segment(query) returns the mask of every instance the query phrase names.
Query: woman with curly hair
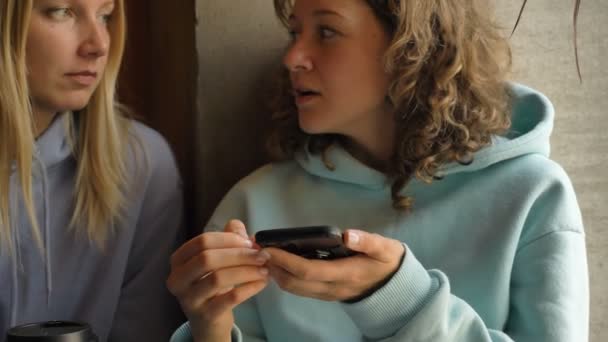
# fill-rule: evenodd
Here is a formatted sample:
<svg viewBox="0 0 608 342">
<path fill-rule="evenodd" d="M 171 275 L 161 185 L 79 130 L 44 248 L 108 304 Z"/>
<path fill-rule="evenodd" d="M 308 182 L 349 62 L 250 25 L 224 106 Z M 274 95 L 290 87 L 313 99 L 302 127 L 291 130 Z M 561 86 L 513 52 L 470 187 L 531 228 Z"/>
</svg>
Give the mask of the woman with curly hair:
<svg viewBox="0 0 608 342">
<path fill-rule="evenodd" d="M 182 217 L 182 191 L 177 167 L 169 146 L 158 133 L 130 118 L 116 99 L 116 83 L 124 48 L 126 30 L 125 25 L 124 0 L 0 0 L 0 339 L 4 340 L 9 328 L 29 323 L 60 320 L 83 321 L 89 324 L 102 341 L 166 341 L 179 323 L 179 305 L 164 286 L 169 271 L 167 260 L 176 242 Z"/>
<path fill-rule="evenodd" d="M 293 37 L 283 59 L 285 74 L 278 89 L 273 116 L 276 128 L 268 142 L 278 161 L 259 169 L 236 184 L 219 204 L 204 233 L 183 245 L 171 258 L 172 270 L 167 286 L 178 298 L 190 322 L 175 333 L 173 341 L 491 341 L 587 341 L 588 330 L 588 280 L 583 226 L 573 187 L 561 167 L 547 157 L 554 110 L 548 99 L 530 88 L 507 81 L 510 65 L 510 48 L 494 22 L 488 1 L 400 0 L 274 0 L 276 12 Z M 333 224 L 344 229 L 343 241 L 356 255 L 334 260 L 310 260 L 277 248 L 260 248 L 249 236 L 262 229 Z"/>
</svg>

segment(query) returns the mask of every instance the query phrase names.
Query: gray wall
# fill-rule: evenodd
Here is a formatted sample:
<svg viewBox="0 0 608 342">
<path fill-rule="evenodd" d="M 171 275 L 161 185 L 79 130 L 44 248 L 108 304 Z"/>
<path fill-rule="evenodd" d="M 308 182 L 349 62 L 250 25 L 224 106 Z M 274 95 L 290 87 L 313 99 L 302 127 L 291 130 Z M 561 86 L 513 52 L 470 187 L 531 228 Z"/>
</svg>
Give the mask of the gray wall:
<svg viewBox="0 0 608 342">
<path fill-rule="evenodd" d="M 553 158 L 562 164 L 573 180 L 578 195 L 586 226 L 591 277 L 591 341 L 598 342 L 608 340 L 608 272 L 605 260 L 608 256 L 608 210 L 608 179 L 605 175 L 608 167 L 608 121 L 604 110 L 608 105 L 608 0 L 583 0 L 579 22 L 579 51 L 584 82 L 579 84 L 576 73 L 572 43 L 572 0 L 529 0 L 520 26 L 512 39 L 515 65 L 513 79 L 541 90 L 553 100 L 557 113 L 553 139 Z M 199 113 L 197 125 L 199 182 L 198 199 L 203 205 L 198 218 L 204 221 L 230 185 L 264 161 L 261 147 L 264 128 L 269 116 L 260 107 L 259 97 L 255 95 L 261 86 L 260 81 L 279 57 L 284 37 L 273 15 L 271 1 L 249 0 L 213 1 L 197 0 L 198 21 L 197 38 L 200 68 L 198 97 Z M 510 28 L 514 24 L 521 1 L 496 0 L 498 16 L 505 27 Z"/>
<path fill-rule="evenodd" d="M 262 106 L 259 95 L 260 87 L 264 86 L 262 81 L 266 75 L 279 60 L 285 35 L 280 29 L 279 23 L 272 18 L 272 1 L 264 0 L 241 0 L 219 1 L 197 0 L 198 23 L 197 34 L 199 61 L 198 103 L 199 109 L 197 136 L 198 151 L 199 185 L 197 202 L 203 204 L 196 221 L 204 223 L 229 186 L 264 162 L 263 139 L 269 119 Z"/>
<path fill-rule="evenodd" d="M 512 38 L 515 72 L 514 79 L 543 91 L 552 101 L 556 109 L 556 118 L 552 141 L 552 157 L 564 167 L 573 181 L 582 211 L 587 235 L 591 290 L 591 342 L 608 341 L 608 265 L 605 261 L 608 257 L 608 142 L 608 51 L 608 0 L 583 0 L 579 15 L 578 36 L 579 56 L 584 84 L 579 83 L 575 65 L 572 32 L 572 22 L 573 0 L 529 0 L 520 25 Z M 499 18 L 510 27 L 514 24 L 521 1 L 496 0 Z"/>
</svg>

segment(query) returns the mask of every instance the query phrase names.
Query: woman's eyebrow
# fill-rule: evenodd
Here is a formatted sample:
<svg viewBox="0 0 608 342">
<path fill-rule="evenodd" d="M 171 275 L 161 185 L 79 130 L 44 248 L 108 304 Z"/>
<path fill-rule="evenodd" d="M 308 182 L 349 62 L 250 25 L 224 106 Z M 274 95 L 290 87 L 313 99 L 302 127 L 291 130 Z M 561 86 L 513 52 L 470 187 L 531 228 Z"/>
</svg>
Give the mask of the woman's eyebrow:
<svg viewBox="0 0 608 342">
<path fill-rule="evenodd" d="M 329 16 L 327 15 L 342 17 L 340 18 L 344 18 L 344 16 L 332 10 L 326 9 L 318 9 L 320 10 L 316 10 L 313 12 L 313 16 Z"/>
<path fill-rule="evenodd" d="M 312 15 L 315 17 L 326 16 L 337 16 L 344 19 L 346 18 L 341 14 L 332 10 L 328 9 L 319 9 L 314 11 L 313 11 Z M 298 18 L 293 14 L 291 14 L 288 19 L 291 20 L 297 20 Z"/>
</svg>

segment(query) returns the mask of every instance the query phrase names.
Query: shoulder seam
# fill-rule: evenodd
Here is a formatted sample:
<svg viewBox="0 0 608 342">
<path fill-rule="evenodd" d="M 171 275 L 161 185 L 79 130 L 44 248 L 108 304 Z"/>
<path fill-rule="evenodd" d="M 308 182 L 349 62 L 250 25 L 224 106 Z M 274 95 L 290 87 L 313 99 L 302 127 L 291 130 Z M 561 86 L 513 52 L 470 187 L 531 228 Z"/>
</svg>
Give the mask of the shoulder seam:
<svg viewBox="0 0 608 342">
<path fill-rule="evenodd" d="M 563 229 L 553 230 L 552 230 L 541 235 L 527 242 L 523 245 L 517 248 L 516 253 L 518 253 L 522 250 L 533 244 L 539 240 L 543 239 L 550 235 L 552 235 L 556 233 L 573 233 L 585 236 L 584 231 L 581 229 L 577 229 L 573 227 L 563 227 Z"/>
</svg>

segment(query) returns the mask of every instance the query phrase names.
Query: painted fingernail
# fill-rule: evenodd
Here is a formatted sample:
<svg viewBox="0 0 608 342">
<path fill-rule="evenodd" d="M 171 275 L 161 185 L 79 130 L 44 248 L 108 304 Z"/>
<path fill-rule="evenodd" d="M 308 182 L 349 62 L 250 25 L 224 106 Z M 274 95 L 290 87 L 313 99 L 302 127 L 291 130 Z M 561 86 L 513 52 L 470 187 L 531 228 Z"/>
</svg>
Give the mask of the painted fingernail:
<svg viewBox="0 0 608 342">
<path fill-rule="evenodd" d="M 264 268 L 259 268 L 259 273 L 265 276 L 268 275 L 269 272 L 267 268 L 263 267 Z"/>
<path fill-rule="evenodd" d="M 256 258 L 256 261 L 260 263 L 264 263 L 270 259 L 271 257 L 269 253 L 265 251 L 261 250 L 263 251 L 258 252 L 258 254 Z"/>
<path fill-rule="evenodd" d="M 360 237 L 357 233 L 350 231 L 348 233 L 348 238 L 349 242 L 351 245 L 355 245 L 359 243 L 360 239 Z"/>
</svg>

